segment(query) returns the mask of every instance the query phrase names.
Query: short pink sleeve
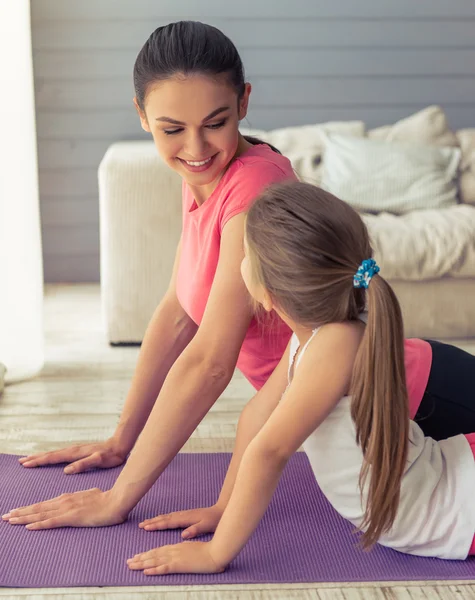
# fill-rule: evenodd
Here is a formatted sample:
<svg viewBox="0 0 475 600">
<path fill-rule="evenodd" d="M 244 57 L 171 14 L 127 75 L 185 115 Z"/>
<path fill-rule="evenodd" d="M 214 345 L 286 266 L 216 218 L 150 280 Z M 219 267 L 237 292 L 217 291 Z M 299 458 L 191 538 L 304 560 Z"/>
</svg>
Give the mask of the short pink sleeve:
<svg viewBox="0 0 475 600">
<path fill-rule="evenodd" d="M 274 183 L 280 182 L 289 178 L 289 174 L 285 173 L 281 168 L 274 163 L 260 160 L 252 163 L 243 163 L 238 171 L 234 173 L 231 183 L 228 188 L 226 198 L 221 207 L 219 218 L 219 228 L 220 234 L 228 221 L 237 214 L 247 211 L 257 197 L 263 192 L 265 188 Z"/>
<path fill-rule="evenodd" d="M 290 180 L 296 180 L 296 176 L 288 159 L 262 144 L 254 146 L 231 164 L 208 199 L 198 206 L 191 189 L 186 183 L 183 187 L 183 228 L 181 242 L 181 254 L 177 277 L 176 291 L 178 300 L 185 311 L 195 323 L 200 326 L 213 284 L 220 256 L 222 231 L 228 221 L 237 214 L 247 211 L 256 197 L 270 184 Z M 280 321 L 280 326 L 264 332 L 256 320 L 252 320 L 245 337 L 237 363 L 238 367 L 256 389 L 260 389 L 275 368 L 286 348 L 291 332 L 287 326 Z"/>
</svg>

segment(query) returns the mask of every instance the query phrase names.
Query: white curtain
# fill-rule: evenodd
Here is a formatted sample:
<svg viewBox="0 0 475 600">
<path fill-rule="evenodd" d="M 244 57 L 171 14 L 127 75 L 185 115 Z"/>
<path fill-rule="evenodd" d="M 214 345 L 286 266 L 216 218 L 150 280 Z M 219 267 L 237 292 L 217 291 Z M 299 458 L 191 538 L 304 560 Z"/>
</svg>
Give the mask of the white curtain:
<svg viewBox="0 0 475 600">
<path fill-rule="evenodd" d="M 0 362 L 7 366 L 6 382 L 10 383 L 35 375 L 43 367 L 43 282 L 38 187 L 33 77 L 31 45 L 30 8 L 28 0 L 0 0 Z"/>
</svg>

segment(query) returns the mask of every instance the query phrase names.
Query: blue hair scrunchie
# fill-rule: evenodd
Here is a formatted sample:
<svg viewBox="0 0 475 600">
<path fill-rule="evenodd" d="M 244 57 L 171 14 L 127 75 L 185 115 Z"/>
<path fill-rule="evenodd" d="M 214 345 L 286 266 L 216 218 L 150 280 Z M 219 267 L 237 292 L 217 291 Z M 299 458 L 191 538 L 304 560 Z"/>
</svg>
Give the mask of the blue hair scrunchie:
<svg viewBox="0 0 475 600">
<path fill-rule="evenodd" d="M 379 267 L 376 263 L 374 259 L 365 259 L 361 264 L 353 278 L 353 286 L 356 288 L 362 288 L 367 289 L 372 278 L 376 274 L 380 271 Z"/>
</svg>

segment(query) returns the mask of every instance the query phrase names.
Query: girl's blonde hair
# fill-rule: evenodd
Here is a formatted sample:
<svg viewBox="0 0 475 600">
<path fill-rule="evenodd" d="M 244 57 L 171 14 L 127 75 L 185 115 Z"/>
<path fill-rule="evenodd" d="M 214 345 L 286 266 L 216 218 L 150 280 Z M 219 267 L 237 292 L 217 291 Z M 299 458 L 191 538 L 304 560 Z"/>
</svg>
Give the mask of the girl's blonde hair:
<svg viewBox="0 0 475 600">
<path fill-rule="evenodd" d="M 360 478 L 360 490 L 367 483 L 366 509 L 362 526 L 364 547 L 370 547 L 392 526 L 399 506 L 401 480 L 405 469 L 408 447 L 409 424 L 408 397 L 405 378 L 403 322 L 399 303 L 390 285 L 379 275 L 375 275 L 366 289 L 353 287 L 353 277 L 363 260 L 371 258 L 373 254 L 367 229 L 358 213 L 350 206 L 326 191 L 306 183 L 289 182 L 269 187 L 255 202 L 248 212 L 246 223 L 246 238 L 253 277 L 266 289 L 277 306 L 295 322 L 313 328 L 329 323 L 358 320 L 361 311 L 368 310 L 367 326 L 355 361 L 351 386 L 352 401 L 351 414 L 356 426 L 356 437 L 365 458 Z"/>
</svg>

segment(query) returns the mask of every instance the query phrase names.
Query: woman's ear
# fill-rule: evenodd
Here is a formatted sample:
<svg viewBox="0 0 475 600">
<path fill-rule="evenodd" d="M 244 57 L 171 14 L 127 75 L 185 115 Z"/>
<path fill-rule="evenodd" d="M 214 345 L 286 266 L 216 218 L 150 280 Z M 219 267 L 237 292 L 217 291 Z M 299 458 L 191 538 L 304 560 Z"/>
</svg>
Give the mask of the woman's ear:
<svg viewBox="0 0 475 600">
<path fill-rule="evenodd" d="M 248 111 L 249 97 L 252 90 L 252 87 L 250 83 L 246 83 L 244 92 L 239 102 L 239 113 L 238 117 L 241 122 L 246 116 Z"/>
<path fill-rule="evenodd" d="M 145 131 L 149 133 L 151 133 L 151 132 L 145 112 L 141 109 L 139 105 L 136 97 L 133 97 L 133 102 L 140 119 L 141 125 L 144 130 Z"/>
</svg>

